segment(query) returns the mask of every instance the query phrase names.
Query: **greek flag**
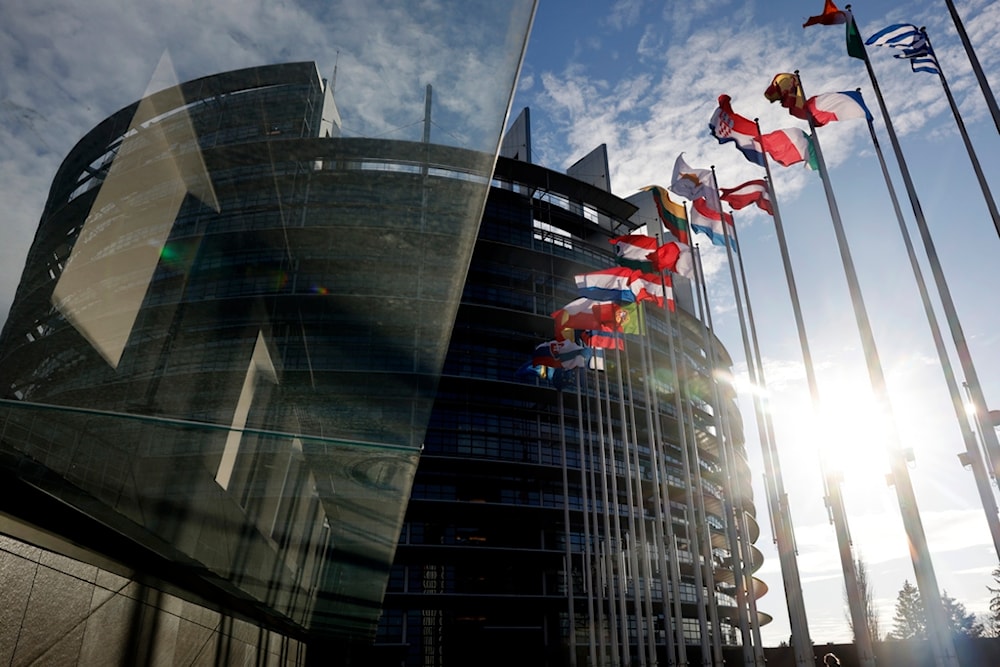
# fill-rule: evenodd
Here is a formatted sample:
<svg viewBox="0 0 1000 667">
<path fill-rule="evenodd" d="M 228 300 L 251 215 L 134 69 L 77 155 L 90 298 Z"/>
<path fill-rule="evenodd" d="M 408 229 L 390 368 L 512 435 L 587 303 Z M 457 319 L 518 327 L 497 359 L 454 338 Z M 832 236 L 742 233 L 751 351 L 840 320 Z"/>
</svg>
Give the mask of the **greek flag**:
<svg viewBox="0 0 1000 667">
<path fill-rule="evenodd" d="M 895 55 L 896 58 L 909 59 L 913 72 L 927 72 L 933 74 L 941 74 L 935 55 L 927 38 L 925 31 L 911 24 L 893 24 L 877 32 L 867 39 L 865 44 L 871 46 L 887 46 L 901 49 L 901 53 Z"/>
</svg>

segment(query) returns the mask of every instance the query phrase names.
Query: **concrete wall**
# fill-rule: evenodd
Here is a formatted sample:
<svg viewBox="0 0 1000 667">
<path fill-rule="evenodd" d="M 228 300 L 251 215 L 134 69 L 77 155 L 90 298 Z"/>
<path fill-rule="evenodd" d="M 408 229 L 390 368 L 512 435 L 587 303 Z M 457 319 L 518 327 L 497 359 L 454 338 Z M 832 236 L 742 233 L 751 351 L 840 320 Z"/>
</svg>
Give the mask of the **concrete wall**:
<svg viewBox="0 0 1000 667">
<path fill-rule="evenodd" d="M 300 666 L 305 664 L 305 648 L 301 643 L 245 622 L 167 594 L 107 570 L 32 545 L 0 533 L 0 664 L 16 667 L 31 665 L 62 667 L 74 665 L 100 667 L 154 665 L 255 665 L 271 667 Z"/>
</svg>

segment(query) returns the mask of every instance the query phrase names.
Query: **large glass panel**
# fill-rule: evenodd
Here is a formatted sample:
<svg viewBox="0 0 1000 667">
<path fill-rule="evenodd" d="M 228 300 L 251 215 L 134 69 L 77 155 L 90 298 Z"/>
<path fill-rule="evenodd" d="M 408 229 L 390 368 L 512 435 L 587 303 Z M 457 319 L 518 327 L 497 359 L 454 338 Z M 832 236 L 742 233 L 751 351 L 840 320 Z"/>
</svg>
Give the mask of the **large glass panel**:
<svg viewBox="0 0 1000 667">
<path fill-rule="evenodd" d="M 92 521 L 172 566 L 165 577 L 223 605 L 234 604 L 278 625 L 332 635 L 372 635 L 533 14 L 534 0 L 413 3 L 374 0 L 329 2 L 91 3 L 45 0 L 0 8 L 0 62 L 5 88 L 0 127 L 0 198 L 3 208 L 0 272 L 0 462 L 5 480 L 16 483 L 23 496 L 2 510 L 59 534 L 70 520 Z M 65 512 L 31 513 L 23 503 L 32 497 L 58 499 Z M 105 544 L 84 544 L 113 558 L 137 559 L 134 552 Z"/>
</svg>

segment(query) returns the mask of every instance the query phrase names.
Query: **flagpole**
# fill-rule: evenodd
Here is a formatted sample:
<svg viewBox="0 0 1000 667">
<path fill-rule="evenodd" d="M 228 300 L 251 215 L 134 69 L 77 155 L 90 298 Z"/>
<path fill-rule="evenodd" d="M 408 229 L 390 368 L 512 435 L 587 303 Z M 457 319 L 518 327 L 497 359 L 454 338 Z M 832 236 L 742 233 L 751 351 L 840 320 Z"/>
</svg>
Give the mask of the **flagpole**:
<svg viewBox="0 0 1000 667">
<path fill-rule="evenodd" d="M 956 9 L 952 0 L 945 0 L 947 6 L 967 54 L 972 68 L 975 74 L 997 129 L 1000 133 L 1000 109 L 994 96 L 967 34 L 962 21 Z"/>
<path fill-rule="evenodd" d="M 664 621 L 664 636 L 667 652 L 668 666 L 675 667 L 677 663 L 676 655 L 677 651 L 672 630 L 669 595 L 671 584 L 671 577 L 667 559 L 667 539 L 673 540 L 672 530 L 668 530 L 669 538 L 665 533 L 664 515 L 662 499 L 665 482 L 661 470 L 660 451 L 661 437 L 659 432 L 660 408 L 658 392 L 653 382 L 655 368 L 652 344 L 652 335 L 643 337 L 642 346 L 643 375 L 647 379 L 643 386 L 646 404 L 647 438 L 649 448 L 652 473 L 654 517 L 653 528 L 653 539 L 656 552 L 661 594 L 660 605 Z M 665 282 L 661 273 L 661 285 L 666 295 Z M 672 518 L 668 516 L 668 527 L 672 529 Z"/>
<path fill-rule="evenodd" d="M 666 533 L 667 545 L 670 550 L 670 573 L 673 583 L 672 589 L 664 591 L 664 597 L 671 597 L 673 604 L 673 630 L 676 636 L 675 644 L 678 656 L 678 667 L 685 667 L 689 666 L 684 628 L 684 619 L 681 601 L 681 591 L 682 583 L 676 534 L 673 525 L 673 511 L 669 495 L 669 487 L 667 482 L 662 485 L 660 502 L 666 510 Z M 683 451 L 686 446 L 686 434 L 682 428 L 680 404 L 680 386 L 679 363 L 676 352 L 673 318 L 668 308 L 664 311 L 670 368 L 674 369 L 674 417 L 678 427 L 680 446 Z M 664 450 L 664 460 L 666 457 L 666 439 L 663 435 L 661 421 L 657 418 L 655 422 L 657 441 Z M 667 477 L 665 460 L 661 475 Z M 659 413 L 659 401 L 657 400 L 657 410 Z"/>
<path fill-rule="evenodd" d="M 643 580 L 644 605 L 643 610 L 646 620 L 647 650 L 649 654 L 649 662 L 653 665 L 657 664 L 655 621 L 653 607 L 652 582 L 654 574 L 649 552 L 649 538 L 646 524 L 645 497 L 642 491 L 643 483 L 638 446 L 639 439 L 631 374 L 627 374 L 628 396 L 632 426 L 631 433 L 634 456 L 634 479 L 637 490 L 636 495 L 639 518 L 638 524 L 642 558 L 640 562 L 644 573 Z M 641 338 L 639 342 L 640 360 L 640 369 L 647 380 L 643 383 L 648 391 L 649 379 L 653 377 L 646 362 L 646 348 L 651 337 L 647 328 L 644 311 L 644 304 L 638 303 Z M 651 424 L 650 411 L 654 408 L 647 391 L 646 402 L 646 410 L 647 424 Z M 650 452 L 650 463 L 655 462 L 652 446 Z M 626 346 L 626 359 L 631 367 L 628 350 Z M 666 292 L 664 287 L 664 301 L 666 304 Z"/>
<path fill-rule="evenodd" d="M 770 412 L 763 404 L 759 393 L 755 391 L 753 397 L 755 408 L 764 418 L 758 420 L 758 429 L 765 470 L 764 476 L 773 535 L 777 545 L 791 633 L 791 641 L 797 667 L 813 666 L 814 660 L 797 559 L 793 524 L 780 470 L 779 456 L 773 440 L 773 428 L 769 428 Z M 765 165 L 774 214 L 776 231 L 785 267 L 785 272 L 800 333 L 800 341 L 805 340 L 798 301 L 776 199 L 770 180 L 770 169 L 765 155 Z M 759 380 L 754 360 L 760 356 L 758 348 L 755 356 L 748 354 L 748 372 L 754 386 L 766 387 L 761 363 L 759 370 Z M 808 354 L 808 347 L 803 344 L 803 354 L 806 358 L 807 375 L 811 374 L 811 361 Z M 758 141 L 761 133 L 757 122 Z"/>
<path fill-rule="evenodd" d="M 959 667 L 949 626 L 947 621 L 909 473 L 906 457 L 900 444 L 883 370 L 844 229 L 813 120 L 810 114 L 808 121 L 812 131 L 815 151 L 848 286 L 874 396 L 889 427 L 888 445 L 893 479 L 905 530 L 909 541 L 911 557 L 919 590 L 927 612 L 937 667 Z M 800 75 L 796 70 L 795 76 L 801 90 Z"/>
<path fill-rule="evenodd" d="M 749 532 L 747 525 L 747 513 L 742 504 L 738 509 L 740 525 L 747 541 L 742 545 L 744 562 L 749 564 L 750 572 L 746 577 L 744 584 L 750 590 L 749 601 L 749 609 L 752 619 L 759 619 L 753 583 L 753 560 L 748 536 Z M 755 664 L 761 667 L 766 661 L 763 655 L 763 645 L 760 630 L 760 624 L 758 620 L 752 623 L 752 628 L 755 645 Z M 744 273 L 743 282 L 743 289 L 747 302 L 747 316 L 752 328 L 753 324 L 753 316 L 750 307 L 750 300 Z M 755 415 L 760 419 L 760 401 L 755 400 Z M 750 494 L 744 494 L 737 477 L 736 483 L 741 497 L 750 497 Z M 738 234 L 734 223 L 734 238 L 739 246 Z M 741 275 L 743 272 L 742 255 L 740 258 Z M 736 459 L 735 450 L 731 458 Z M 726 435 L 731 437 L 730 432 Z M 731 425 L 728 426 L 731 432 Z"/>
<path fill-rule="evenodd" d="M 710 595 L 709 602 L 709 610 L 711 614 L 712 646 L 713 666 L 722 667 L 723 663 L 720 638 L 721 627 L 718 616 L 717 601 L 714 579 L 714 568 L 712 567 L 711 538 L 708 525 L 704 499 L 705 493 L 701 474 L 700 455 L 691 400 L 685 402 L 687 420 L 690 425 L 692 436 L 691 442 L 692 462 L 695 483 L 699 491 L 696 496 L 699 521 L 695 525 L 700 526 L 703 532 L 702 555 L 706 562 L 706 566 L 703 570 L 706 588 Z M 693 254 L 696 275 L 699 276 L 702 292 L 699 296 L 704 296 L 702 314 L 709 313 L 708 304 L 700 258 L 700 253 L 696 247 Z M 705 319 L 700 319 L 704 337 L 706 330 Z M 690 394 L 690 381 L 686 380 L 686 384 Z M 708 340 L 703 344 L 710 345 Z M 721 432 L 717 437 L 721 437 Z"/>
<path fill-rule="evenodd" d="M 996 502 L 975 434 L 970 426 L 966 409 L 943 338 L 915 252 L 885 160 L 883 153 L 875 132 L 873 121 L 868 119 L 870 134 L 890 196 L 927 319 L 943 373 L 966 449 L 964 455 L 958 455 L 971 466 L 989 527 L 996 553 L 1000 556 L 1000 517 L 997 512 Z"/>
<path fill-rule="evenodd" d="M 585 380 L 588 375 L 584 372 L 577 374 L 577 420 L 579 439 L 580 476 L 584 538 L 584 549 L 583 554 L 585 579 L 587 598 L 588 647 L 591 667 L 597 664 L 596 639 L 595 633 L 594 576 L 590 523 L 596 503 L 591 500 L 588 482 L 588 470 L 591 466 L 585 450 L 585 432 L 583 420 L 583 386 L 581 382 L 581 374 Z"/>
<path fill-rule="evenodd" d="M 1000 236 L 1000 215 L 985 177 L 970 138 L 955 101 L 943 73 L 940 63 L 937 63 L 938 75 L 971 161 L 990 214 L 998 234 Z M 933 54 L 933 49 L 925 29 L 921 28 L 922 37 L 927 41 L 928 49 Z"/>
<path fill-rule="evenodd" d="M 732 446 L 728 412 L 714 377 L 712 381 L 713 398 L 717 406 L 714 416 L 720 457 L 731 486 L 722 503 L 727 509 L 727 525 L 732 527 L 729 534 L 731 555 L 734 565 L 734 580 L 737 584 L 737 601 L 740 606 L 741 622 L 747 613 L 746 591 L 745 587 L 748 579 L 750 583 L 749 598 L 754 599 L 752 572 L 748 578 L 743 574 L 743 563 L 753 563 L 748 559 L 742 563 L 743 555 L 739 545 L 747 543 L 739 538 L 736 513 L 733 509 L 731 494 L 742 498 L 738 477 L 732 470 L 726 448 Z M 723 235 L 741 330 L 746 342 L 746 328 L 741 299 L 736 284 L 732 247 L 718 194 L 718 185 L 714 164 L 711 168 L 716 201 L 722 223 Z M 701 321 L 703 338 L 710 368 L 717 368 L 714 346 L 710 333 L 713 329 L 711 310 L 707 307 L 708 301 L 706 285 L 702 279 L 700 296 L 705 304 L 705 319 Z M 760 649 L 760 638 L 758 634 L 756 648 L 751 641 L 750 646 L 744 645 L 744 659 L 748 665 L 763 664 L 763 655 Z M 700 259 L 697 271 L 701 272 Z"/>
<path fill-rule="evenodd" d="M 651 610 L 648 616 L 646 612 L 649 602 L 649 596 L 644 589 L 640 589 L 641 582 L 648 586 L 650 578 L 648 554 L 644 549 L 647 543 L 644 512 L 636 519 L 637 509 L 641 511 L 642 505 L 637 499 L 641 496 L 641 478 L 635 477 L 639 470 L 637 433 L 634 403 L 632 393 L 631 372 L 623 374 L 619 365 L 618 374 L 620 389 L 619 400 L 621 415 L 621 438 L 624 449 L 626 490 L 629 508 L 628 522 L 631 539 L 629 554 L 629 564 L 632 570 L 633 606 L 636 622 L 637 651 L 641 667 L 647 665 L 647 652 L 651 626 Z M 632 369 L 627 345 L 624 350 L 625 368 Z M 638 303 L 636 307 L 640 323 L 643 323 L 642 304 Z M 652 662 L 656 661 L 655 646 L 648 658 Z M 639 557 L 640 545 L 644 558 L 641 563 Z M 634 468 L 632 456 L 634 451 L 636 458 Z"/>
<path fill-rule="evenodd" d="M 609 567 L 608 554 L 612 545 L 611 512 L 614 511 L 617 518 L 617 501 L 612 506 L 608 486 L 609 477 L 604 428 L 603 387 L 599 374 L 595 379 L 597 389 L 595 400 L 598 431 L 597 442 L 600 449 L 600 479 L 602 506 L 601 518 L 603 525 L 603 536 L 601 560 L 604 592 L 607 600 L 608 626 L 611 642 L 609 649 L 612 667 L 620 666 L 619 635 L 619 622 L 616 604 L 616 591 L 613 572 Z"/>
<path fill-rule="evenodd" d="M 863 59 L 883 118 L 911 206 L 924 249 L 965 378 L 975 411 L 976 420 L 987 425 L 992 422 L 972 356 L 949 288 L 921 205 L 897 136 L 866 49 L 862 43 Z M 994 429 L 986 427 L 981 433 L 990 475 L 995 478 L 1000 477 L 1000 442 Z M 981 495 L 988 522 L 993 523 L 996 519 L 996 503 L 993 496 L 992 486 L 987 482 L 989 493 L 984 495 L 981 489 Z M 978 446 L 970 448 L 966 439 L 968 452 L 975 472 L 975 461 L 980 458 Z M 995 545 L 998 557 L 1000 557 L 1000 545 Z M 852 14 L 848 20 L 854 21 Z"/>
<path fill-rule="evenodd" d="M 573 574 L 573 561 L 572 546 L 570 538 L 571 528 L 569 505 L 568 477 L 566 445 L 564 402 L 563 392 L 560 387 L 557 392 L 560 433 L 560 445 L 563 493 L 563 508 L 565 537 L 565 561 L 564 574 L 567 590 L 567 598 L 569 622 L 568 627 L 570 655 L 569 660 L 570 667 L 576 667 L 576 627 L 575 596 Z"/>
</svg>

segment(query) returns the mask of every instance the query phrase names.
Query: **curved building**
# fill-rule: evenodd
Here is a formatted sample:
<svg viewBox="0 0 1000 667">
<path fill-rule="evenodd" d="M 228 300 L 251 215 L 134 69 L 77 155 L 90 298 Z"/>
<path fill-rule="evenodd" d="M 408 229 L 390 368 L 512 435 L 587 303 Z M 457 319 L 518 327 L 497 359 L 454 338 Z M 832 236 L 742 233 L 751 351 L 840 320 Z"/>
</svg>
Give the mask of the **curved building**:
<svg viewBox="0 0 1000 667">
<path fill-rule="evenodd" d="M 677 664 L 678 659 L 698 664 L 703 652 L 739 661 L 749 624 L 768 620 L 734 584 L 761 566 L 753 501 L 740 415 L 730 386 L 715 381 L 716 372 L 730 368 L 728 352 L 695 315 L 691 283 L 675 275 L 676 313 L 654 307 L 645 310 L 646 335 L 628 335 L 623 351 L 610 350 L 584 370 L 521 372 L 536 346 L 554 337 L 553 312 L 578 297 L 573 276 L 616 264 L 609 239 L 655 223 L 637 194 L 638 206 L 607 191 L 607 158 L 602 148 L 563 174 L 531 164 L 526 112 L 515 124 L 505 148 L 496 169 L 391 574 L 377 641 L 387 664 L 412 666 Z M 765 592 L 762 582 L 752 578 L 754 600 Z"/>
<path fill-rule="evenodd" d="M 40 529 L 93 553 L 83 560 L 113 561 L 161 590 L 174 590 L 293 638 L 371 639 L 477 230 L 495 154 L 427 143 L 343 137 L 331 91 L 313 63 L 301 62 L 226 72 L 168 87 L 118 111 L 88 132 L 66 157 L 55 177 L 0 343 L 0 469 L 7 499 L 1 509 L 22 523 L 2 530 L 34 540 Z M 16 639 L 23 627 L 3 628 Z"/>
</svg>

